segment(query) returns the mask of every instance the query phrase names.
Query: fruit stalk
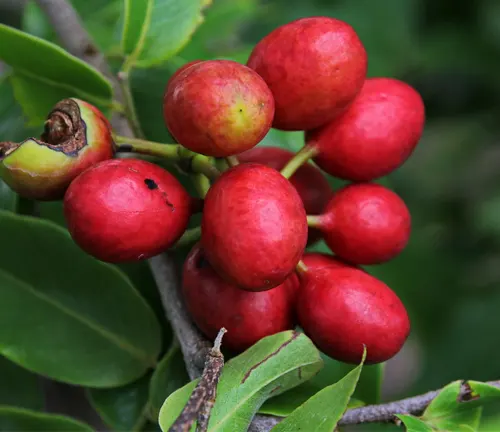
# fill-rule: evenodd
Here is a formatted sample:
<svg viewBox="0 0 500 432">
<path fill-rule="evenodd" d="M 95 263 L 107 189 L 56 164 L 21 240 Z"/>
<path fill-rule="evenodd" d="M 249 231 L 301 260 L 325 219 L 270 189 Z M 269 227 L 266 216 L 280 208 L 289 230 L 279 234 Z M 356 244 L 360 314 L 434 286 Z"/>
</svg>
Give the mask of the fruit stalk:
<svg viewBox="0 0 500 432">
<path fill-rule="evenodd" d="M 179 149 L 181 145 L 175 144 L 163 144 L 136 138 L 126 137 L 114 134 L 113 138 L 117 146 L 116 152 L 131 152 L 139 154 L 161 157 L 175 163 L 181 160 Z"/>
<path fill-rule="evenodd" d="M 307 223 L 310 228 L 317 228 L 321 227 L 322 223 L 322 216 L 320 215 L 307 215 Z"/>
<path fill-rule="evenodd" d="M 318 154 L 316 148 L 312 146 L 304 146 L 300 151 L 296 153 L 294 157 L 285 165 L 281 171 L 281 173 L 285 178 L 289 179 L 300 167 L 306 163 L 312 158 Z"/>
<path fill-rule="evenodd" d="M 237 156 L 228 156 L 227 158 L 226 156 L 227 165 L 228 163 L 229 167 L 234 167 L 238 165 L 239 165 L 239 161 Z"/>
</svg>

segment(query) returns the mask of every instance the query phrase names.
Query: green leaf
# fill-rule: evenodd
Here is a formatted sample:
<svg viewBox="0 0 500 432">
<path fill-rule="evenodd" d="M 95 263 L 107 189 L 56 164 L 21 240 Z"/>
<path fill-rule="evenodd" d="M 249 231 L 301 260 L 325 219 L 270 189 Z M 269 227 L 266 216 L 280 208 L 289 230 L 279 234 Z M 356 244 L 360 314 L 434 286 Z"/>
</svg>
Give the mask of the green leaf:
<svg viewBox="0 0 500 432">
<path fill-rule="evenodd" d="M 462 385 L 462 381 L 455 381 L 444 387 L 436 398 L 432 401 L 423 414 L 422 419 L 430 425 L 436 428 L 440 428 L 446 430 L 455 430 L 461 425 L 472 426 L 475 430 L 479 426 L 482 408 L 487 403 L 500 400 L 500 389 L 481 382 L 473 381 L 467 381 L 467 385 L 470 386 L 470 396 L 465 399 L 459 397 L 460 390 Z"/>
<path fill-rule="evenodd" d="M 147 374 L 136 381 L 125 386 L 108 389 L 93 389 L 87 390 L 87 396 L 91 404 L 106 424 L 114 430 L 127 432 L 139 430 L 138 426 L 144 423 L 149 410 L 148 401 L 148 390 L 151 374 Z"/>
<path fill-rule="evenodd" d="M 356 366 L 346 364 L 335 360 L 321 353 L 321 356 L 324 362 L 324 366 L 319 373 L 306 382 L 296 388 L 281 395 L 270 399 L 260 408 L 259 413 L 274 415 L 285 417 L 289 415 L 298 407 L 318 392 L 326 387 L 335 383 L 355 368 Z M 354 394 L 355 398 L 367 404 L 377 404 L 380 400 L 380 396 L 383 373 L 383 364 L 363 366 L 360 378 Z"/>
<path fill-rule="evenodd" d="M 154 365 L 160 350 L 161 334 L 158 323 L 152 311 L 127 278 L 113 266 L 99 262 L 87 255 L 78 248 L 65 230 L 50 222 L 39 219 L 0 212 L 0 234 L 4 240 L 0 246 L 0 353 L 23 367 L 63 382 L 91 387 L 110 387 L 124 385 L 142 376 L 148 368 Z"/>
<path fill-rule="evenodd" d="M 92 428 L 85 424 L 67 417 L 59 415 L 38 413 L 38 412 L 29 410 L 2 406 L 0 409 L 0 430 L 4 431 L 13 432 L 93 432 Z"/>
<path fill-rule="evenodd" d="M 25 114 L 29 116 L 32 124 L 42 123 L 53 105 L 63 98 L 68 97 L 78 97 L 103 108 L 109 105 L 112 97 L 112 91 L 111 84 L 104 76 L 81 60 L 71 55 L 58 46 L 8 26 L 0 24 L 0 59 L 12 67 L 14 71 L 13 82 L 16 98 L 23 107 Z"/>
<path fill-rule="evenodd" d="M 149 402 L 153 418 L 158 418 L 162 406 L 169 395 L 189 382 L 189 377 L 186 370 L 182 353 L 177 342 L 174 342 L 164 357 L 159 363 L 152 376 L 150 384 L 149 395 Z"/>
<path fill-rule="evenodd" d="M 40 410 L 44 409 L 44 396 L 42 390 L 41 383 L 38 376 L 24 369 L 0 355 L 0 405 L 8 405 L 16 407 Z"/>
<path fill-rule="evenodd" d="M 400 415 L 396 415 L 404 424 L 407 432 L 433 432 L 433 429 L 429 426 L 423 421 L 416 417 L 409 415 L 398 414 Z"/>
<path fill-rule="evenodd" d="M 279 394 L 311 378 L 321 367 L 323 363 L 316 348 L 306 335 L 293 331 L 288 331 L 264 338 L 241 354 L 227 362 L 223 369 L 217 389 L 217 399 L 211 415 L 209 427 L 212 432 L 232 432 L 246 430 L 254 415 L 265 400 L 273 395 Z M 166 400 L 160 411 L 160 424 L 164 432 L 168 430 L 182 410 L 196 384 L 195 380 L 175 392 Z"/>
<path fill-rule="evenodd" d="M 71 3 L 76 10 L 93 40 L 100 50 L 106 52 L 116 49 L 120 44 L 122 24 L 119 22 L 123 7 L 123 0 L 72 0 Z M 26 32 L 38 37 L 57 43 L 58 39 L 49 21 L 46 16 L 36 3 L 32 0 L 25 5 L 22 18 L 21 29 Z"/>
<path fill-rule="evenodd" d="M 226 55 L 232 57 L 239 56 L 243 46 L 241 34 L 247 23 L 253 21 L 258 13 L 260 4 L 258 0 L 213 0 L 213 4 L 206 10 L 205 18 L 203 22 L 193 35 L 191 40 L 178 56 L 187 60 L 220 58 Z M 247 60 L 252 47 L 244 56 L 243 63 Z"/>
<path fill-rule="evenodd" d="M 203 21 L 202 10 L 210 4 L 210 0 L 187 0 L 180 2 L 176 0 L 126 0 L 126 8 L 122 47 L 129 56 L 128 61 L 129 66 L 148 67 L 160 64 L 176 54 L 185 46 L 196 29 Z"/>
<path fill-rule="evenodd" d="M 336 428 L 338 422 L 347 408 L 350 399 L 353 394 L 356 387 L 362 370 L 366 355 L 365 349 L 361 364 L 354 369 L 338 382 L 325 388 L 313 396 L 295 410 L 281 422 L 276 425 L 272 430 L 274 432 L 293 432 L 303 430 L 319 432 L 330 432 Z"/>
<path fill-rule="evenodd" d="M 170 61 L 159 67 L 151 68 L 146 70 L 138 69 L 132 71 L 130 82 L 133 95 L 136 105 L 139 119 L 141 126 L 147 138 L 154 141 L 166 143 L 171 143 L 175 142 L 169 133 L 164 121 L 162 108 L 165 86 L 170 76 L 183 64 Z"/>
</svg>

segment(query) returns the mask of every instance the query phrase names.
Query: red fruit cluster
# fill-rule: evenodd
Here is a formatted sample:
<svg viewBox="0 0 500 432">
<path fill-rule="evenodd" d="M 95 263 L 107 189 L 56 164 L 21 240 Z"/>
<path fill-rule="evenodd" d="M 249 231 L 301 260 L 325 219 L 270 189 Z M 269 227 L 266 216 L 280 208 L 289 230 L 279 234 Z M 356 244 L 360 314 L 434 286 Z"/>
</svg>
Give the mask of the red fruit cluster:
<svg viewBox="0 0 500 432">
<path fill-rule="evenodd" d="M 212 339 L 222 326 L 229 330 L 223 342 L 230 349 L 241 352 L 263 337 L 299 326 L 323 352 L 336 359 L 351 363 L 359 362 L 366 346 L 368 363 L 384 362 L 402 348 L 411 328 L 406 309 L 394 291 L 359 266 L 385 263 L 401 253 L 409 241 L 412 217 L 402 198 L 390 189 L 372 182 L 398 168 L 410 157 L 422 134 L 425 117 L 422 99 L 412 86 L 393 78 L 367 78 L 367 54 L 353 27 L 342 21 L 324 16 L 296 20 L 274 30 L 255 46 L 246 65 L 227 60 L 195 60 L 183 66 L 166 82 L 163 111 L 166 126 L 184 150 L 190 162 L 201 153 L 207 161 L 228 156 L 228 165 L 203 196 L 201 236 L 184 263 L 182 290 L 187 308 L 199 329 Z M 142 260 L 168 250 L 181 238 L 195 209 L 194 202 L 177 178 L 157 164 L 139 159 L 113 159 L 111 131 L 103 116 L 97 116 L 99 129 L 88 123 L 91 141 L 82 140 L 81 147 L 89 154 L 103 148 L 93 163 L 87 163 L 75 179 L 74 169 L 57 187 L 65 190 L 64 211 L 70 235 L 82 249 L 99 260 L 113 263 Z M 274 147 L 256 147 L 272 127 L 287 131 L 305 131 L 304 147 L 297 154 Z M 19 163 L 10 143 L 3 143 L 3 168 L 14 179 L 7 163 Z M 308 253 L 306 247 L 322 238 L 334 255 Z M 61 120 L 56 116 L 57 127 L 47 134 L 51 149 L 60 142 Z M 332 192 L 326 175 L 350 181 L 347 186 Z M 102 143 L 94 134 L 104 128 Z M 69 145 L 64 160 L 70 164 Z"/>
</svg>

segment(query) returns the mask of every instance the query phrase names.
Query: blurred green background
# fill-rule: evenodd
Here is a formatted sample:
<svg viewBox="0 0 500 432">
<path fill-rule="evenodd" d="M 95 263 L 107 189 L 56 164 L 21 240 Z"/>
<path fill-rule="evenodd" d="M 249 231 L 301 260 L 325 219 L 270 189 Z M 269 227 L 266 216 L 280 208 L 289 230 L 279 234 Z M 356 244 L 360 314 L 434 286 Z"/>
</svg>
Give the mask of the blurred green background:
<svg viewBox="0 0 500 432">
<path fill-rule="evenodd" d="M 388 364 L 384 389 L 385 398 L 396 398 L 437 388 L 455 379 L 491 380 L 500 378 L 500 117 L 500 0 L 214 0 L 214 4 L 206 10 L 206 19 L 191 41 L 176 58 L 154 69 L 135 72 L 133 79 L 134 93 L 142 122 L 149 139 L 169 141 L 161 116 L 161 101 L 164 84 L 173 70 L 188 60 L 226 57 L 245 62 L 252 45 L 277 26 L 299 17 L 325 15 L 343 19 L 353 26 L 366 46 L 369 57 L 369 75 L 397 77 L 410 83 L 422 94 L 427 110 L 427 122 L 423 138 L 410 160 L 386 180 L 407 202 L 413 217 L 413 232 L 410 245 L 398 258 L 388 264 L 368 269 L 395 290 L 407 305 L 413 324 L 412 336 L 402 352 Z M 119 41 L 121 0 L 74 0 L 75 4 L 96 40 L 112 61 Z M 57 41 L 40 11 L 30 2 L 24 10 L 24 2 L 0 0 L 0 20 L 50 40 Z M 0 140 L 19 139 L 33 132 L 26 130 L 21 109 L 15 102 L 10 87 L 0 86 Z M 298 149 L 302 142 L 302 134 L 272 131 L 263 143 Z M 58 217 L 58 204 L 47 204 L 42 210 L 51 217 Z"/>
</svg>

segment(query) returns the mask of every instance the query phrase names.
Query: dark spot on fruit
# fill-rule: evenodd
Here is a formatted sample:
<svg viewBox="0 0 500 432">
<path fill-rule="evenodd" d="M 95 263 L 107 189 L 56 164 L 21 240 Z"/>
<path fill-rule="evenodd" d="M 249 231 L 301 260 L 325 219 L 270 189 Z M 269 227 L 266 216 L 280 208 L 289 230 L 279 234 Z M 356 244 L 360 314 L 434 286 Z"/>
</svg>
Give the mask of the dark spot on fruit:
<svg viewBox="0 0 500 432">
<path fill-rule="evenodd" d="M 144 183 L 147 185 L 148 189 L 153 190 L 158 188 L 158 187 L 157 183 L 154 180 L 147 178 L 144 181 Z"/>
<path fill-rule="evenodd" d="M 243 112 L 243 108 L 242 110 L 240 107 L 239 112 Z"/>
</svg>

